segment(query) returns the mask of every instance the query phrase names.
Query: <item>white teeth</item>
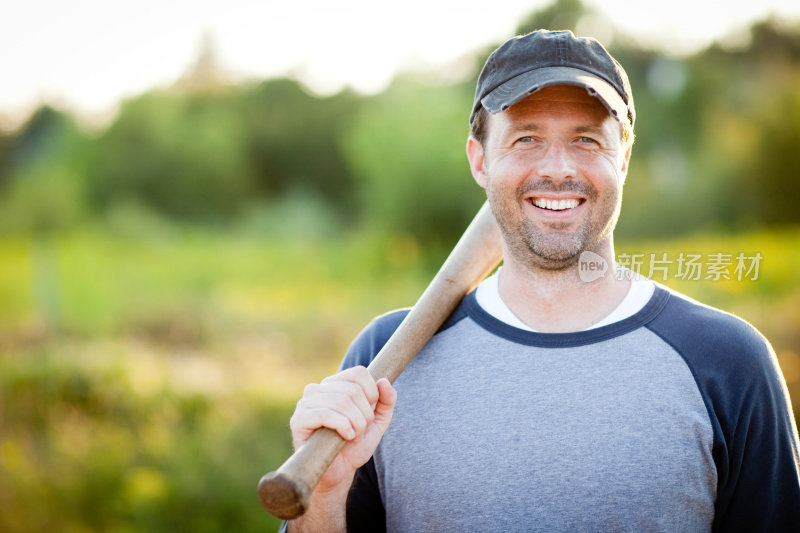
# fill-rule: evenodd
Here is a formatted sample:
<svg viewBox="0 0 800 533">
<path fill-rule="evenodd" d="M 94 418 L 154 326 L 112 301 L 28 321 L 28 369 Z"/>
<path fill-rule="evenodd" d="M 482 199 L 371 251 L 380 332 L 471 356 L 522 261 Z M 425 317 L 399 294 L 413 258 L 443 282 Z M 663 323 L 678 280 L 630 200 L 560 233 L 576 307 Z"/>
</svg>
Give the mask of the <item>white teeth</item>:
<svg viewBox="0 0 800 533">
<path fill-rule="evenodd" d="M 557 200 L 534 198 L 533 203 L 536 207 L 543 208 L 550 210 L 560 211 L 577 207 L 580 201 L 576 199 Z"/>
</svg>

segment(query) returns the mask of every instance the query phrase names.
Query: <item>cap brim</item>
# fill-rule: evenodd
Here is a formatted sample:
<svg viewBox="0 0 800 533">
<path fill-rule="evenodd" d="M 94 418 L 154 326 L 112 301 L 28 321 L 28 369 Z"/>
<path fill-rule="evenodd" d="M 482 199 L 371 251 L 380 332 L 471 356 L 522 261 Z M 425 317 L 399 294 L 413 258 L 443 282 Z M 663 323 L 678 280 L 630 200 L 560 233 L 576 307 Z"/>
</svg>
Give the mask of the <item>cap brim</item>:
<svg viewBox="0 0 800 533">
<path fill-rule="evenodd" d="M 489 93 L 481 100 L 481 104 L 491 113 L 496 113 L 507 109 L 529 95 L 548 86 L 567 84 L 583 87 L 593 96 L 597 97 L 617 120 L 628 120 L 627 106 L 621 97 L 610 83 L 583 70 L 567 67 L 546 67 L 528 71 L 513 78 L 499 86 Z"/>
</svg>

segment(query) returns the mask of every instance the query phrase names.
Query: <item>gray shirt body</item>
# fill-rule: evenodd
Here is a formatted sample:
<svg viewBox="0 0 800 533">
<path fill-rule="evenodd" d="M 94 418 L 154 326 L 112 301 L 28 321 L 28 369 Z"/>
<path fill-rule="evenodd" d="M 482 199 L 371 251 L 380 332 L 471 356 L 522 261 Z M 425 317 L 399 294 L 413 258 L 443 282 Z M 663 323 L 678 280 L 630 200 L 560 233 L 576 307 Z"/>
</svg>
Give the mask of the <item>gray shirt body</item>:
<svg viewBox="0 0 800 533">
<path fill-rule="evenodd" d="M 526 346 L 495 336 L 466 318 L 435 337 L 397 380 L 398 401 L 393 420 L 374 456 L 389 531 L 424 531 L 709 531 L 712 523 L 717 480 L 712 455 L 713 435 L 703 400 L 683 359 L 656 335 L 642 329 L 588 346 L 553 348 Z"/>
</svg>

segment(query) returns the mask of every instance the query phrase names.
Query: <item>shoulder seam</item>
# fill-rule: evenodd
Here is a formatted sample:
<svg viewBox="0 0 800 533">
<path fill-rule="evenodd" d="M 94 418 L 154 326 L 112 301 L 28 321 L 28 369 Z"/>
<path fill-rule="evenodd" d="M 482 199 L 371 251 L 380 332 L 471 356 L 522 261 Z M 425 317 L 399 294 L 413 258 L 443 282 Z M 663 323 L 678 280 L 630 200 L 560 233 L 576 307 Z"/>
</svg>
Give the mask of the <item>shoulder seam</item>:
<svg viewBox="0 0 800 533">
<path fill-rule="evenodd" d="M 715 417 L 713 411 L 713 406 L 709 397 L 704 391 L 699 379 L 694 365 L 690 363 L 685 355 L 674 343 L 659 332 L 655 330 L 651 327 L 652 322 L 645 325 L 645 329 L 660 339 L 665 343 L 679 356 L 686 366 L 691 374 L 694 382 L 706 408 L 707 414 L 710 422 L 714 428 Z M 716 431 L 714 431 L 714 438 L 717 439 Z"/>
</svg>

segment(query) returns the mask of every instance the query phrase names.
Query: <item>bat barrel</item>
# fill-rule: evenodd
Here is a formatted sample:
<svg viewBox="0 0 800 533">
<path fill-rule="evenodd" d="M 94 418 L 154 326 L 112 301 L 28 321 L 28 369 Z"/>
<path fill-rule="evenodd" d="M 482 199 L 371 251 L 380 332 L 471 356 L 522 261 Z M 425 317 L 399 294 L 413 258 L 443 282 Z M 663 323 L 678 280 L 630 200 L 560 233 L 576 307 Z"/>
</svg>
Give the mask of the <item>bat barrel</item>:
<svg viewBox="0 0 800 533">
<path fill-rule="evenodd" d="M 308 508 L 310 495 L 309 488 L 305 485 L 299 484 L 289 476 L 275 471 L 262 476 L 258 486 L 259 497 L 262 504 L 270 513 L 279 518 L 287 520 L 302 515 Z"/>
<path fill-rule="evenodd" d="M 314 432 L 307 442 L 296 451 L 277 471 L 266 474 L 261 479 L 258 486 L 259 498 L 264 508 L 276 517 L 287 520 L 300 516 L 307 510 L 311 494 L 324 473 L 346 443 L 336 432 L 327 428 L 320 428 Z"/>
</svg>

